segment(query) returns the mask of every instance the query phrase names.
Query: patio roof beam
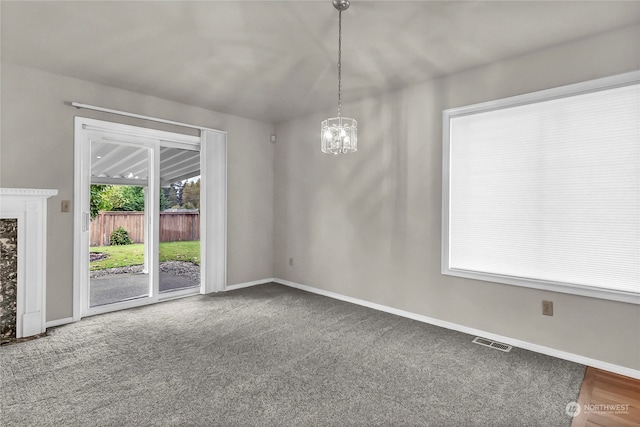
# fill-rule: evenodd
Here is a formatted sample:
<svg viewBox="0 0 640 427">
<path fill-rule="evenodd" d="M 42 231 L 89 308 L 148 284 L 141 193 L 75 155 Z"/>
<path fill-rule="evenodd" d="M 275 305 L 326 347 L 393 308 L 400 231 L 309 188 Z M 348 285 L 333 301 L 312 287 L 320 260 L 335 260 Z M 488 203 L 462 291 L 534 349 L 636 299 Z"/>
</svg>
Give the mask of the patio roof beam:
<svg viewBox="0 0 640 427">
<path fill-rule="evenodd" d="M 148 180 L 146 179 L 118 178 L 110 177 L 101 177 L 91 176 L 91 184 L 114 185 L 141 186 L 148 186 Z"/>
</svg>

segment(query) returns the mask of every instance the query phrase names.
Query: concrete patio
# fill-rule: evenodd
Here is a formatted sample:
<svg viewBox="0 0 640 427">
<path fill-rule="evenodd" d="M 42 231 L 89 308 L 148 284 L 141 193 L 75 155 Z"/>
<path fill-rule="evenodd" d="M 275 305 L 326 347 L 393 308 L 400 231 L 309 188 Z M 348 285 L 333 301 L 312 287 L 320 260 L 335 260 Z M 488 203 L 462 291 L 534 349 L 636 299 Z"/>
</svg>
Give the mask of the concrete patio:
<svg viewBox="0 0 640 427">
<path fill-rule="evenodd" d="M 90 278 L 90 306 L 94 307 L 129 300 L 144 297 L 148 295 L 149 283 L 149 278 L 148 274 L 142 273 L 131 273 L 129 274 L 116 274 L 100 277 Z M 170 292 L 176 290 L 200 286 L 200 283 L 187 278 L 166 272 L 160 272 L 160 293 Z"/>
</svg>

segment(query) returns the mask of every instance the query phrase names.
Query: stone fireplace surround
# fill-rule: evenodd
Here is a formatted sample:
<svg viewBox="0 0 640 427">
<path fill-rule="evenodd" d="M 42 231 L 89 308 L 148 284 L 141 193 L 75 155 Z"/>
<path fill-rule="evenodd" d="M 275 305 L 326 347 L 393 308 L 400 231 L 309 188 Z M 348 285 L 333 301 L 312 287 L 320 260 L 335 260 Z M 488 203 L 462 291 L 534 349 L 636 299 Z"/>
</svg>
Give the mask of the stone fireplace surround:
<svg viewBox="0 0 640 427">
<path fill-rule="evenodd" d="M 5 278 L 10 276 L 17 278 L 16 307 L 15 319 L 16 323 L 15 331 L 15 338 L 21 338 L 39 334 L 45 332 L 46 314 L 46 266 L 47 198 L 57 195 L 58 190 L 46 189 L 0 188 L 0 219 L 17 219 L 17 263 L 2 263 L 3 269 L 1 277 Z M 17 276 L 6 270 L 13 265 L 17 265 Z"/>
</svg>

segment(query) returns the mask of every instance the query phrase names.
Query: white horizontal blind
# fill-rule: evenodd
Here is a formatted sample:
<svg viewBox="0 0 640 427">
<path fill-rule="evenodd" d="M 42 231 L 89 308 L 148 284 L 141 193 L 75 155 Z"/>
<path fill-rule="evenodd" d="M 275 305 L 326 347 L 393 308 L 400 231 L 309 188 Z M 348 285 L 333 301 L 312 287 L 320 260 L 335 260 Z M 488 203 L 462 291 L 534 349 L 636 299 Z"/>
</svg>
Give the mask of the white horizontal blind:
<svg viewBox="0 0 640 427">
<path fill-rule="evenodd" d="M 449 138 L 449 218 L 448 265 L 449 269 L 635 293 L 640 293 L 640 85 L 631 85 L 454 117 L 450 119 Z"/>
</svg>

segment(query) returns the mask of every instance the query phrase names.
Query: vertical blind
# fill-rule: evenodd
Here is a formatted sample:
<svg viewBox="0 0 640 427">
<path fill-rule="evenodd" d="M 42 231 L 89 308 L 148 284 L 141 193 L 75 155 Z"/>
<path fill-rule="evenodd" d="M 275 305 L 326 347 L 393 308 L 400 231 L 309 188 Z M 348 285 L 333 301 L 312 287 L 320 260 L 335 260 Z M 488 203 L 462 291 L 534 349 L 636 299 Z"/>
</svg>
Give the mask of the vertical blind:
<svg viewBox="0 0 640 427">
<path fill-rule="evenodd" d="M 640 85 L 635 84 L 452 117 L 449 122 L 448 169 L 448 253 L 444 253 L 449 269 L 634 293 L 640 293 Z"/>
</svg>

